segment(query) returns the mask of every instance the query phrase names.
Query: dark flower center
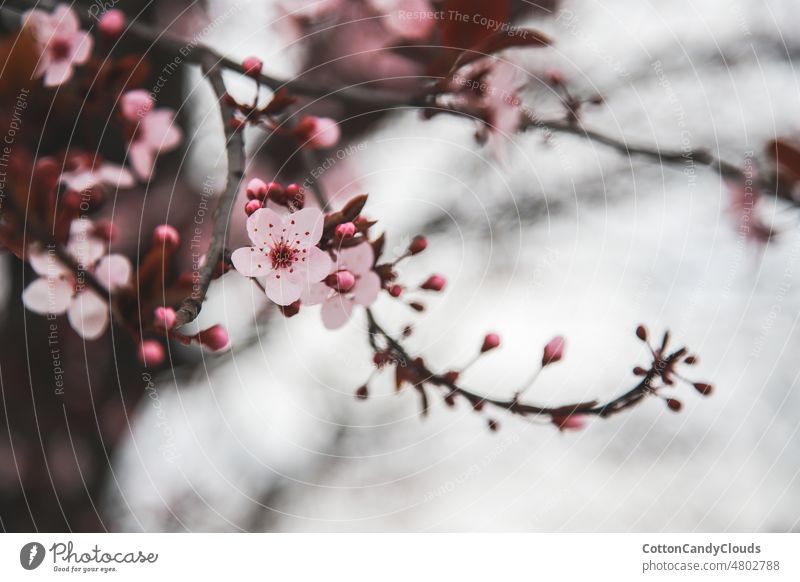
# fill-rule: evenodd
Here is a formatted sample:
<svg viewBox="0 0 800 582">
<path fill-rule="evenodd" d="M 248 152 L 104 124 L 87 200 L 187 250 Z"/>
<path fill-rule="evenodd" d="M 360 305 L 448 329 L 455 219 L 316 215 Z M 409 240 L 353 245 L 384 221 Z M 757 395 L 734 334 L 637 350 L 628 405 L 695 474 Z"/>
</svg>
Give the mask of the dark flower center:
<svg viewBox="0 0 800 582">
<path fill-rule="evenodd" d="M 273 269 L 281 269 L 290 268 L 296 260 L 298 251 L 282 239 L 270 248 L 269 257 L 272 263 Z"/>
<path fill-rule="evenodd" d="M 51 52 L 54 59 L 59 60 L 63 60 L 68 58 L 70 51 L 70 43 L 67 39 L 63 38 L 56 38 L 51 42 L 50 47 Z"/>
</svg>

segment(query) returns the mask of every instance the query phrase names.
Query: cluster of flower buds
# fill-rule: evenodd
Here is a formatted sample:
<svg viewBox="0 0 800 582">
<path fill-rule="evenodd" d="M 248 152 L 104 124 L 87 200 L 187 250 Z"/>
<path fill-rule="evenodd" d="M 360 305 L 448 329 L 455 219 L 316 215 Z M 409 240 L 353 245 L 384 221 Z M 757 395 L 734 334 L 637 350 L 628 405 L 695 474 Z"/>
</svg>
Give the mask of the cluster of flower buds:
<svg viewBox="0 0 800 582">
<path fill-rule="evenodd" d="M 278 206 L 283 207 L 292 212 L 302 209 L 305 205 L 305 190 L 299 185 L 294 183 L 284 186 L 276 181 L 267 183 L 258 178 L 252 178 L 246 186 L 247 201 L 244 206 L 245 213 L 249 216 L 261 208 L 266 208 L 270 202 Z"/>
<path fill-rule="evenodd" d="M 195 344 L 212 352 L 223 352 L 230 348 L 231 344 L 229 334 L 222 325 L 214 325 L 195 334 L 191 335 L 183 334 L 176 329 L 177 314 L 173 308 L 161 306 L 153 311 L 152 328 L 163 333 L 161 339 L 146 338 L 139 344 L 138 355 L 140 362 L 146 367 L 155 367 L 164 363 L 165 357 L 164 339 L 173 339 L 184 345 Z"/>
<path fill-rule="evenodd" d="M 645 389 L 662 398 L 669 409 L 675 412 L 681 412 L 684 403 L 672 396 L 662 394 L 665 390 L 674 386 L 677 380 L 692 386 L 701 396 L 710 396 L 713 392 L 713 386 L 708 383 L 689 380 L 677 372 L 677 368 L 682 364 L 690 366 L 696 365 L 699 360 L 697 356 L 690 354 L 685 347 L 671 352 L 668 349 L 670 338 L 669 332 L 665 332 L 659 345 L 652 345 L 649 340 L 649 332 L 643 324 L 636 329 L 636 335 L 648 348 L 652 357 L 651 365 L 647 368 L 638 366 L 633 369 L 634 375 L 644 378 L 642 382 Z"/>
</svg>

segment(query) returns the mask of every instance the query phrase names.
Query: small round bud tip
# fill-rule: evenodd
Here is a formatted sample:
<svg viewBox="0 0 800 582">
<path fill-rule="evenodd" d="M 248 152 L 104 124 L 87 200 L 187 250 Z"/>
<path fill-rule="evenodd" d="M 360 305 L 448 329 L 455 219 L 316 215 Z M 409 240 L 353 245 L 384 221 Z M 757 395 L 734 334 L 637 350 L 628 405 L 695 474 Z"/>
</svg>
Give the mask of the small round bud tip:
<svg viewBox="0 0 800 582">
<path fill-rule="evenodd" d="M 138 360 L 145 366 L 150 367 L 157 366 L 163 363 L 165 356 L 165 351 L 163 346 L 158 341 L 152 340 L 145 340 L 139 345 L 138 352 Z"/>
<path fill-rule="evenodd" d="M 443 291 L 446 285 L 446 279 L 440 275 L 432 275 L 421 285 L 421 289 L 426 290 L 437 292 Z"/>
<path fill-rule="evenodd" d="M 244 74 L 253 78 L 257 79 L 261 73 L 263 68 L 263 61 L 255 56 L 246 57 L 242 63 Z"/>
<path fill-rule="evenodd" d="M 481 349 L 481 353 L 485 353 L 496 348 L 500 346 L 501 341 L 499 335 L 494 333 L 490 333 L 485 336 Z"/>
<path fill-rule="evenodd" d="M 352 222 L 347 222 L 338 225 L 335 230 L 335 233 L 338 238 L 343 240 L 353 238 L 356 233 L 356 225 Z"/>
</svg>

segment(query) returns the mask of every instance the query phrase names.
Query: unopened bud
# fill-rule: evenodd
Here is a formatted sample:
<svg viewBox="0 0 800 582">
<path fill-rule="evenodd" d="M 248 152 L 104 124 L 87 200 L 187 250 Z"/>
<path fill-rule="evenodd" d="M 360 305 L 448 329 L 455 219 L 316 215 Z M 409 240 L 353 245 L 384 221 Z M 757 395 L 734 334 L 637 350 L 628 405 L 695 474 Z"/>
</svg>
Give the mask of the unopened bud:
<svg viewBox="0 0 800 582">
<path fill-rule="evenodd" d="M 432 275 L 421 285 L 421 289 L 430 291 L 441 292 L 445 288 L 446 284 L 446 279 L 439 275 Z"/>
<path fill-rule="evenodd" d="M 411 242 L 408 248 L 409 252 L 413 255 L 423 252 L 427 248 L 428 244 L 427 239 L 423 236 L 416 236 Z"/>
<path fill-rule="evenodd" d="M 244 74 L 253 78 L 257 80 L 261 73 L 263 66 L 263 61 L 255 56 L 250 56 L 245 58 L 242 64 Z"/>
<path fill-rule="evenodd" d="M 165 356 L 165 352 L 163 346 L 158 341 L 152 340 L 144 340 L 139 346 L 137 355 L 140 362 L 145 366 L 151 367 L 159 365 L 163 363 Z"/>
<path fill-rule="evenodd" d="M 343 239 L 347 239 L 352 238 L 355 234 L 357 229 L 353 222 L 347 222 L 338 225 L 335 230 L 336 238 Z"/>
<path fill-rule="evenodd" d="M 481 349 L 481 353 L 485 353 L 496 348 L 500 346 L 501 341 L 499 335 L 494 333 L 490 333 L 485 336 Z"/>
</svg>

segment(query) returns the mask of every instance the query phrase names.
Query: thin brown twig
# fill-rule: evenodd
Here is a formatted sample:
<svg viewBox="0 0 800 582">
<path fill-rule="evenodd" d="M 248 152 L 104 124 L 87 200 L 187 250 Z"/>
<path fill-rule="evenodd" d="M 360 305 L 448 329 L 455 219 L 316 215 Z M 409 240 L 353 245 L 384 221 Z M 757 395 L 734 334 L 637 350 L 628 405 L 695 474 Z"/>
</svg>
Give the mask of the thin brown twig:
<svg viewBox="0 0 800 582">
<path fill-rule="evenodd" d="M 468 400 L 473 407 L 488 405 L 522 416 L 540 416 L 563 417 L 575 414 L 608 417 L 633 406 L 655 391 L 654 384 L 664 370 L 669 368 L 674 362 L 685 354 L 686 350 L 682 348 L 665 357 L 660 367 L 656 365 L 652 366 L 641 380 L 632 388 L 623 394 L 605 403 L 600 403 L 596 400 L 574 403 L 553 407 L 523 402 L 516 398 L 498 399 L 482 395 L 465 388 L 445 374 L 434 373 L 418 358 L 412 357 L 402 344 L 390 334 L 377 322 L 371 309 L 367 309 L 368 324 L 372 349 L 380 349 L 375 339 L 376 334 L 386 342 L 386 348 L 397 361 L 414 369 L 419 380 L 419 384 L 427 384 L 446 388 L 453 394 L 459 394 Z"/>
</svg>

